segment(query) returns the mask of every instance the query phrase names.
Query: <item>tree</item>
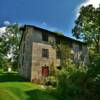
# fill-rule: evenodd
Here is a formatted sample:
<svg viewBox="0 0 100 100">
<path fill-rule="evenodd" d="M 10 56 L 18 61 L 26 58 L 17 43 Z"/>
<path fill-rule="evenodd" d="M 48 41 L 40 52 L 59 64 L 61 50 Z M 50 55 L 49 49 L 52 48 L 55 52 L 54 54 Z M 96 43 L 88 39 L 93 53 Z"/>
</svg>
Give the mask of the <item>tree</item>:
<svg viewBox="0 0 100 100">
<path fill-rule="evenodd" d="M 9 64 L 13 66 L 12 68 L 16 67 L 14 68 L 16 68 L 18 64 L 18 58 L 19 44 L 21 36 L 20 26 L 17 24 L 13 24 L 8 26 L 7 25 L 6 32 L 2 35 L 1 40 L 2 38 L 1 42 L 1 46 L 0 44 L 1 48 L 1 52 L 2 50 L 1 54 L 4 56 L 5 60 L 8 59 L 8 62 L 12 64 Z"/>
<path fill-rule="evenodd" d="M 0 37 L 0 68 L 3 68 L 5 60 L 4 56 L 5 54 L 5 48 L 2 37 Z"/>
<path fill-rule="evenodd" d="M 77 37 L 75 38 L 80 38 L 82 39 L 89 44 L 95 46 L 97 54 L 98 53 L 100 53 L 100 5 L 98 8 L 94 8 L 93 5 L 90 5 L 81 7 L 80 12 L 80 14 L 77 19 L 76 19 L 74 28 L 72 30 L 73 36 Z"/>
</svg>

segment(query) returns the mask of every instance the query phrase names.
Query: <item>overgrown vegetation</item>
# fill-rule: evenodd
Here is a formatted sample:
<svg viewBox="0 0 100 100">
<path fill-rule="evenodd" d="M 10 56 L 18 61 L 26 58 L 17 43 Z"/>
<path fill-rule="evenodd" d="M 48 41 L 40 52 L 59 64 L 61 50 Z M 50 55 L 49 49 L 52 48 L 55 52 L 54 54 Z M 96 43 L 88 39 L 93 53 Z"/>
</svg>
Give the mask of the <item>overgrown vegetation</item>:
<svg viewBox="0 0 100 100">
<path fill-rule="evenodd" d="M 80 14 L 75 23 L 76 24 L 73 30 L 73 35 L 77 38 L 82 38 L 88 44 L 89 48 L 89 62 L 87 66 L 83 66 L 77 67 L 77 65 L 73 64 L 70 59 L 61 59 L 62 63 L 63 62 L 61 66 L 62 68 L 62 70 L 60 70 L 57 76 L 58 80 L 58 85 L 56 91 L 53 93 L 61 100 L 99 100 L 100 98 L 100 47 L 100 27 L 99 23 L 100 24 L 98 20 L 100 16 L 100 6 L 99 8 L 95 8 L 91 5 L 84 7 L 81 8 Z M 68 54 L 63 52 L 64 49 L 61 49 L 62 52 L 65 57 L 66 54 Z"/>
<path fill-rule="evenodd" d="M 82 68 L 84 67 L 78 68 L 77 68 L 71 64 L 66 68 L 68 69 L 62 69 L 59 74 L 58 79 L 58 83 L 59 81 L 56 94 L 60 99 L 61 100 L 99 100 L 100 98 L 100 89 L 99 91 L 100 85 L 100 66 L 99 68 L 100 64 L 100 55 L 95 55 L 95 59 L 94 57 L 91 62 L 88 66 L 88 69 Z"/>
<path fill-rule="evenodd" d="M 73 30 L 73 35 L 77 38 L 83 39 L 88 44 L 89 48 L 89 62 L 87 66 L 86 65 L 84 66 L 81 65 L 77 67 L 77 65 L 72 62 L 70 58 L 70 52 L 71 50 L 63 45 L 64 44 L 58 45 L 52 44 L 53 46 L 61 51 L 61 69 L 58 71 L 57 76 L 56 75 L 58 81 L 57 86 L 55 91 L 52 91 L 53 93 L 58 99 L 63 100 L 99 100 L 100 98 L 100 27 L 99 23 L 100 11 L 100 6 L 97 8 L 95 8 L 91 5 L 84 7 L 81 8 L 80 14 L 76 21 L 75 22 L 75 26 Z"/>
</svg>

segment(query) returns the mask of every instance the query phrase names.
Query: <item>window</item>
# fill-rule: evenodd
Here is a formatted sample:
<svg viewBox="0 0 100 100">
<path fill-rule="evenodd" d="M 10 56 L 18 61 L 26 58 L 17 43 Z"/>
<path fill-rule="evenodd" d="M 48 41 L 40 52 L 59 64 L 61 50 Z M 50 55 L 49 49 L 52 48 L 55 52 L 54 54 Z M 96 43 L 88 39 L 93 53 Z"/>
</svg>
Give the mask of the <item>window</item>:
<svg viewBox="0 0 100 100">
<path fill-rule="evenodd" d="M 72 41 L 67 41 L 68 46 L 71 48 L 73 48 L 73 46 Z"/>
<path fill-rule="evenodd" d="M 42 40 L 44 41 L 48 41 L 48 33 L 42 32 Z"/>
<path fill-rule="evenodd" d="M 49 56 L 49 54 L 48 49 L 42 49 L 42 57 L 48 58 Z"/>
<path fill-rule="evenodd" d="M 61 54 L 60 50 L 57 50 L 56 53 L 56 58 L 59 59 L 61 58 Z"/>
<path fill-rule="evenodd" d="M 79 45 L 74 45 L 74 52 L 78 52 L 79 50 Z"/>
<path fill-rule="evenodd" d="M 56 38 L 56 44 L 60 44 L 60 39 L 58 38 Z"/>
<path fill-rule="evenodd" d="M 79 50 L 82 50 L 82 45 L 79 45 Z"/>
<path fill-rule="evenodd" d="M 60 70 L 62 69 L 61 66 L 57 66 L 57 69 Z"/>
</svg>

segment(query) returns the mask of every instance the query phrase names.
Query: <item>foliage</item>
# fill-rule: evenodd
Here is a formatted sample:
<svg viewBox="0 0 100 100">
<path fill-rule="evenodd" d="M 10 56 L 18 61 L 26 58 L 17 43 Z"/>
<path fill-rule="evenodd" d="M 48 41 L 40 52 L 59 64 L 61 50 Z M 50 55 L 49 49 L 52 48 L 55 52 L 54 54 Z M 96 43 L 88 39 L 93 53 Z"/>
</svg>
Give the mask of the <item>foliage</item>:
<svg viewBox="0 0 100 100">
<path fill-rule="evenodd" d="M 58 84 L 57 93 L 58 97 L 62 100 L 68 100 L 66 99 L 71 100 L 76 100 L 77 96 L 79 97 L 79 93 L 77 93 L 81 91 L 79 89 L 81 88 L 78 86 L 76 86 L 78 85 L 74 83 L 76 78 L 78 81 L 80 80 L 77 79 L 79 74 L 80 76 L 81 74 L 81 72 L 77 74 L 76 74 L 78 71 L 79 70 L 75 68 L 74 64 L 69 64 L 71 65 L 67 66 L 66 70 L 65 67 L 59 72 L 58 77 Z"/>
<path fill-rule="evenodd" d="M 0 59 L 2 59 L 1 65 L 4 65 L 2 64 L 8 60 L 8 63 L 9 61 L 10 65 L 15 66 L 11 68 L 15 69 L 16 69 L 16 68 L 18 64 L 18 57 L 19 43 L 21 36 L 20 26 L 18 24 L 14 24 L 12 25 L 7 26 L 6 31 L 2 36 L 1 38 L 0 45 L 0 55 L 2 55 Z M 5 64 L 6 66 L 6 63 Z"/>
<path fill-rule="evenodd" d="M 64 36 L 64 33 L 60 32 L 53 32 L 58 35 Z"/>
<path fill-rule="evenodd" d="M 45 80 L 45 85 L 47 86 L 51 86 L 56 87 L 57 85 L 57 81 L 56 77 L 52 76 L 48 76 Z"/>
<path fill-rule="evenodd" d="M 50 66 L 50 74 L 49 72 L 50 76 L 55 76 L 56 71 L 55 68 L 54 62 L 52 62 Z"/>
<path fill-rule="evenodd" d="M 66 61 L 70 58 L 71 58 L 71 51 L 70 47 L 67 47 L 69 46 L 65 44 L 68 44 L 64 41 L 61 41 L 60 44 L 54 44 L 56 43 L 51 41 L 49 42 L 56 51 L 59 51 L 60 58 L 60 62 L 63 67 L 66 65 Z"/>
<path fill-rule="evenodd" d="M 84 67 L 76 68 L 74 64 L 69 63 L 66 70 L 64 66 L 64 70 L 63 68 L 58 75 L 58 86 L 56 94 L 61 100 L 99 100 L 100 96 L 100 89 L 99 91 L 100 85 L 100 55 L 95 55 L 95 57 L 91 57 L 90 64 L 88 65 L 88 69 L 82 68 Z"/>
<path fill-rule="evenodd" d="M 4 47 L 5 49 L 4 44 L 2 41 L 2 38 L 0 36 L 0 68 L 3 68 L 4 62 L 4 52 L 5 54 Z"/>
<path fill-rule="evenodd" d="M 80 11 L 80 15 L 78 17 L 75 22 L 75 26 L 72 31 L 74 36 L 77 38 L 81 38 L 86 42 L 91 45 L 91 44 L 95 46 L 96 50 L 96 52 L 100 52 L 100 6 L 97 8 L 95 8 L 91 5 L 87 5 L 89 6 L 81 7 Z"/>
</svg>

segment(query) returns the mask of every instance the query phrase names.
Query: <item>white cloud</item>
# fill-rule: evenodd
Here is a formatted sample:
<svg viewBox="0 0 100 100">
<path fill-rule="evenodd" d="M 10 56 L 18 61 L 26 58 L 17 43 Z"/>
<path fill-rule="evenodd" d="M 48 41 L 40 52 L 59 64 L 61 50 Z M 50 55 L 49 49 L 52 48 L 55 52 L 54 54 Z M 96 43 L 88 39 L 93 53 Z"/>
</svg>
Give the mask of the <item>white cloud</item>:
<svg viewBox="0 0 100 100">
<path fill-rule="evenodd" d="M 48 23 L 44 21 L 45 22 L 43 22 L 39 25 L 40 27 L 48 30 L 54 32 L 61 32 L 62 33 L 59 29 L 55 27 L 51 27 Z M 38 26 L 38 25 L 37 24 L 37 26 Z"/>
<path fill-rule="evenodd" d="M 9 24 L 10 26 L 10 22 L 8 21 L 4 21 L 4 25 L 8 26 Z"/>
<path fill-rule="evenodd" d="M 1 27 L 0 30 L 0 36 L 4 33 L 6 32 L 6 27 Z"/>
<path fill-rule="evenodd" d="M 94 4 L 92 5 L 96 8 L 99 7 L 100 1 L 100 0 L 85 0 L 85 2 L 80 5 L 82 5 L 87 6 L 85 5 Z"/>
<path fill-rule="evenodd" d="M 76 17 L 80 16 L 79 15 L 79 11 L 82 6 L 88 6 L 86 5 L 92 4 L 95 8 L 99 7 L 100 1 L 100 0 L 84 0 L 84 2 L 79 5 L 76 9 Z"/>
<path fill-rule="evenodd" d="M 43 21 L 42 26 L 47 26 L 47 24 L 48 23 L 44 22 Z"/>
</svg>

